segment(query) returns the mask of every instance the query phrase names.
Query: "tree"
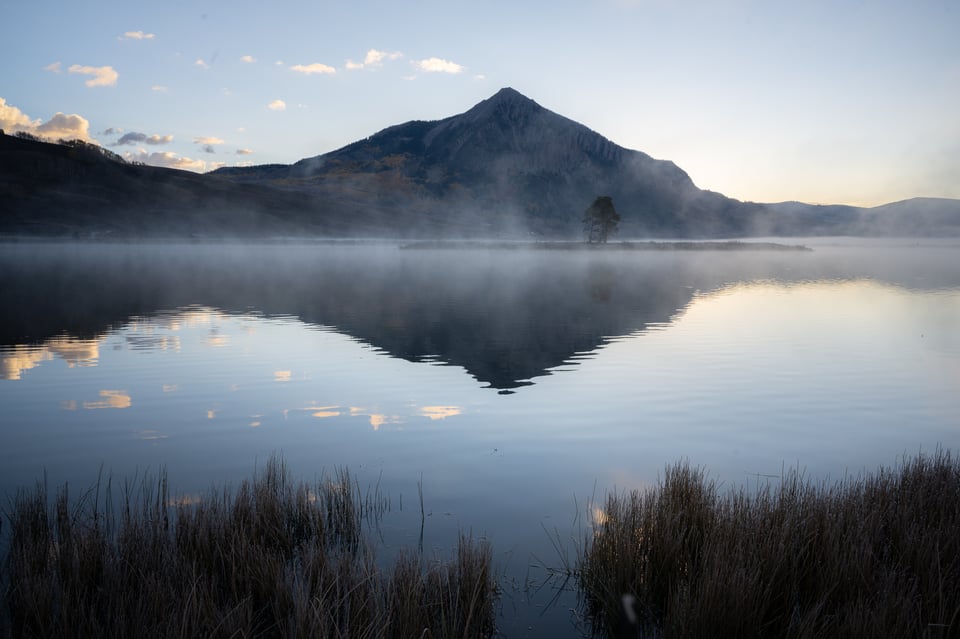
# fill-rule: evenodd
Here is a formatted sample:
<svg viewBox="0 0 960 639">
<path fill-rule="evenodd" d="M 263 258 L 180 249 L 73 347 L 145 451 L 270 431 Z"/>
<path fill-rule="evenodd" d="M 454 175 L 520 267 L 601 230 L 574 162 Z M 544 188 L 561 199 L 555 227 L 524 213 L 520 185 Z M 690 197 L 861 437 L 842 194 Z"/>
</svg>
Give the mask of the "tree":
<svg viewBox="0 0 960 639">
<path fill-rule="evenodd" d="M 589 243 L 607 243 L 608 237 L 616 232 L 621 218 L 614 207 L 611 196 L 598 196 L 586 210 L 583 217 L 584 233 Z"/>
</svg>

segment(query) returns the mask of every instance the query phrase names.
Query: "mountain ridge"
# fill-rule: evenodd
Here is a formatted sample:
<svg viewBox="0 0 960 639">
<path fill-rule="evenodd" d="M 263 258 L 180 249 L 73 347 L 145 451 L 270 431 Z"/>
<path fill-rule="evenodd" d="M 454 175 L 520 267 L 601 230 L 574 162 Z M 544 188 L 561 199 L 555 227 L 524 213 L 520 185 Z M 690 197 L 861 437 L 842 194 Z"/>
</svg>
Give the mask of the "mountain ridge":
<svg viewBox="0 0 960 639">
<path fill-rule="evenodd" d="M 224 168 L 205 174 L 128 164 L 89 144 L 60 145 L 0 135 L 0 194 L 5 204 L 0 219 L 0 233 L 11 235 L 262 237 L 292 236 L 434 238 L 535 238 L 572 239 L 580 237 L 582 212 L 597 195 L 611 195 L 622 217 L 620 238 L 698 238 L 817 235 L 960 235 L 960 200 L 921 198 L 869 208 L 789 202 L 766 204 L 740 201 L 696 186 L 690 176 L 677 165 L 619 145 L 582 124 L 551 111 L 508 86 L 460 114 L 433 121 L 413 120 L 386 128 L 340 148 L 292 163 Z"/>
</svg>

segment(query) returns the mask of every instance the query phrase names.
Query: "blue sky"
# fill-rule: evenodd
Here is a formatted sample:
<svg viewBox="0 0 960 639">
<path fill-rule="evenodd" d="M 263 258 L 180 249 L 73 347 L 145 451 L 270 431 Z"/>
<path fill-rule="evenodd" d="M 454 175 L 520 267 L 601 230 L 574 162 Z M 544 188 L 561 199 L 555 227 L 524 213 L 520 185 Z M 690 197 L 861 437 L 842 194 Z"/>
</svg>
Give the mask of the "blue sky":
<svg viewBox="0 0 960 639">
<path fill-rule="evenodd" d="M 806 0 L 670 0 L 323 2 L 172 0 L 147 2 L 40 1 L 3 2 L 4 29 L 0 42 L 0 128 L 67 137 L 85 137 L 131 159 L 203 171 L 225 164 L 291 162 L 335 149 L 391 125 L 413 119 L 439 119 L 462 111 L 509 85 L 549 109 L 583 123 L 618 144 L 676 162 L 700 186 L 744 200 L 872 205 L 917 196 L 960 197 L 960 4 L 955 0 Z"/>
</svg>

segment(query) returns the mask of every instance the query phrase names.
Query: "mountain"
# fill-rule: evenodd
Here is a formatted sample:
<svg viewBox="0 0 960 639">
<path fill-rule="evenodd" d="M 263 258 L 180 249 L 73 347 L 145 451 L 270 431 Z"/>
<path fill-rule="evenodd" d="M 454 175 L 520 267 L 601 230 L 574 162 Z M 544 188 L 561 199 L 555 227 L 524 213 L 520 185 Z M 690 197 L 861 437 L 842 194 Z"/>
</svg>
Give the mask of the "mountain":
<svg viewBox="0 0 960 639">
<path fill-rule="evenodd" d="M 505 88 L 463 113 L 436 121 L 413 121 L 393 126 L 337 150 L 289 164 L 226 168 L 204 175 L 132 164 L 95 145 L 80 143 L 53 144 L 0 134 L 0 234 L 96 237 L 250 237 L 307 236 L 580 238 L 582 212 L 599 195 L 611 196 L 621 216 L 620 237 L 739 237 L 755 235 L 960 235 L 960 200 L 916 199 L 869 209 L 837 205 L 813 206 L 796 202 L 765 204 L 743 202 L 697 188 L 688 175 L 674 163 L 621 147 L 581 124 L 550 111 L 511 88 Z"/>
<path fill-rule="evenodd" d="M 621 147 L 586 127 L 555 113 L 508 87 L 464 113 L 434 122 L 414 121 L 394 126 L 335 151 L 299 161 L 294 165 L 220 169 L 215 174 L 243 183 L 269 184 L 299 189 L 327 197 L 339 196 L 361 208 L 375 201 L 379 207 L 399 212 L 416 211 L 418 218 L 427 220 L 427 230 L 462 232 L 472 228 L 479 235 L 524 234 L 579 237 L 583 211 L 597 195 L 611 195 L 623 218 L 621 233 L 625 236 L 697 236 L 742 235 L 750 231 L 751 217 L 761 208 L 697 188 L 687 174 L 673 163 Z"/>
</svg>

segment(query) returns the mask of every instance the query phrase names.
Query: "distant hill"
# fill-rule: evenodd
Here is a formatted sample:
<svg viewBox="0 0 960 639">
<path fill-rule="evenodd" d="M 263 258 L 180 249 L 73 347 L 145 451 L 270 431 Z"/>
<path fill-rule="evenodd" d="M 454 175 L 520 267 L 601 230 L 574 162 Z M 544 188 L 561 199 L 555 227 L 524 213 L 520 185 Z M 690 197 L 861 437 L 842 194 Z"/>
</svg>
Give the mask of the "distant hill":
<svg viewBox="0 0 960 639">
<path fill-rule="evenodd" d="M 334 215 L 321 216 L 327 212 L 324 202 L 308 200 L 296 194 L 256 185 L 241 185 L 213 176 L 171 169 L 130 164 L 97 146 L 83 143 L 55 144 L 0 134 L 0 233 L 11 235 L 94 237 L 252 237 L 267 234 L 310 232 L 321 234 L 341 230 Z"/>
<path fill-rule="evenodd" d="M 508 87 L 463 113 L 437 121 L 413 121 L 391 127 L 335 151 L 291 163 L 221 169 L 206 175 L 130 164 L 96 146 L 81 143 L 51 144 L 0 134 L 0 233 L 9 235 L 221 237 L 314 236 L 579 238 L 583 211 L 597 195 L 611 195 L 622 219 L 619 237 L 719 237 L 821 235 L 960 235 L 960 200 L 916 199 L 868 209 L 837 205 L 815 206 L 795 202 L 768 204 L 743 202 L 701 189 L 676 164 L 623 148 L 584 126 L 547 109 Z"/>
</svg>

